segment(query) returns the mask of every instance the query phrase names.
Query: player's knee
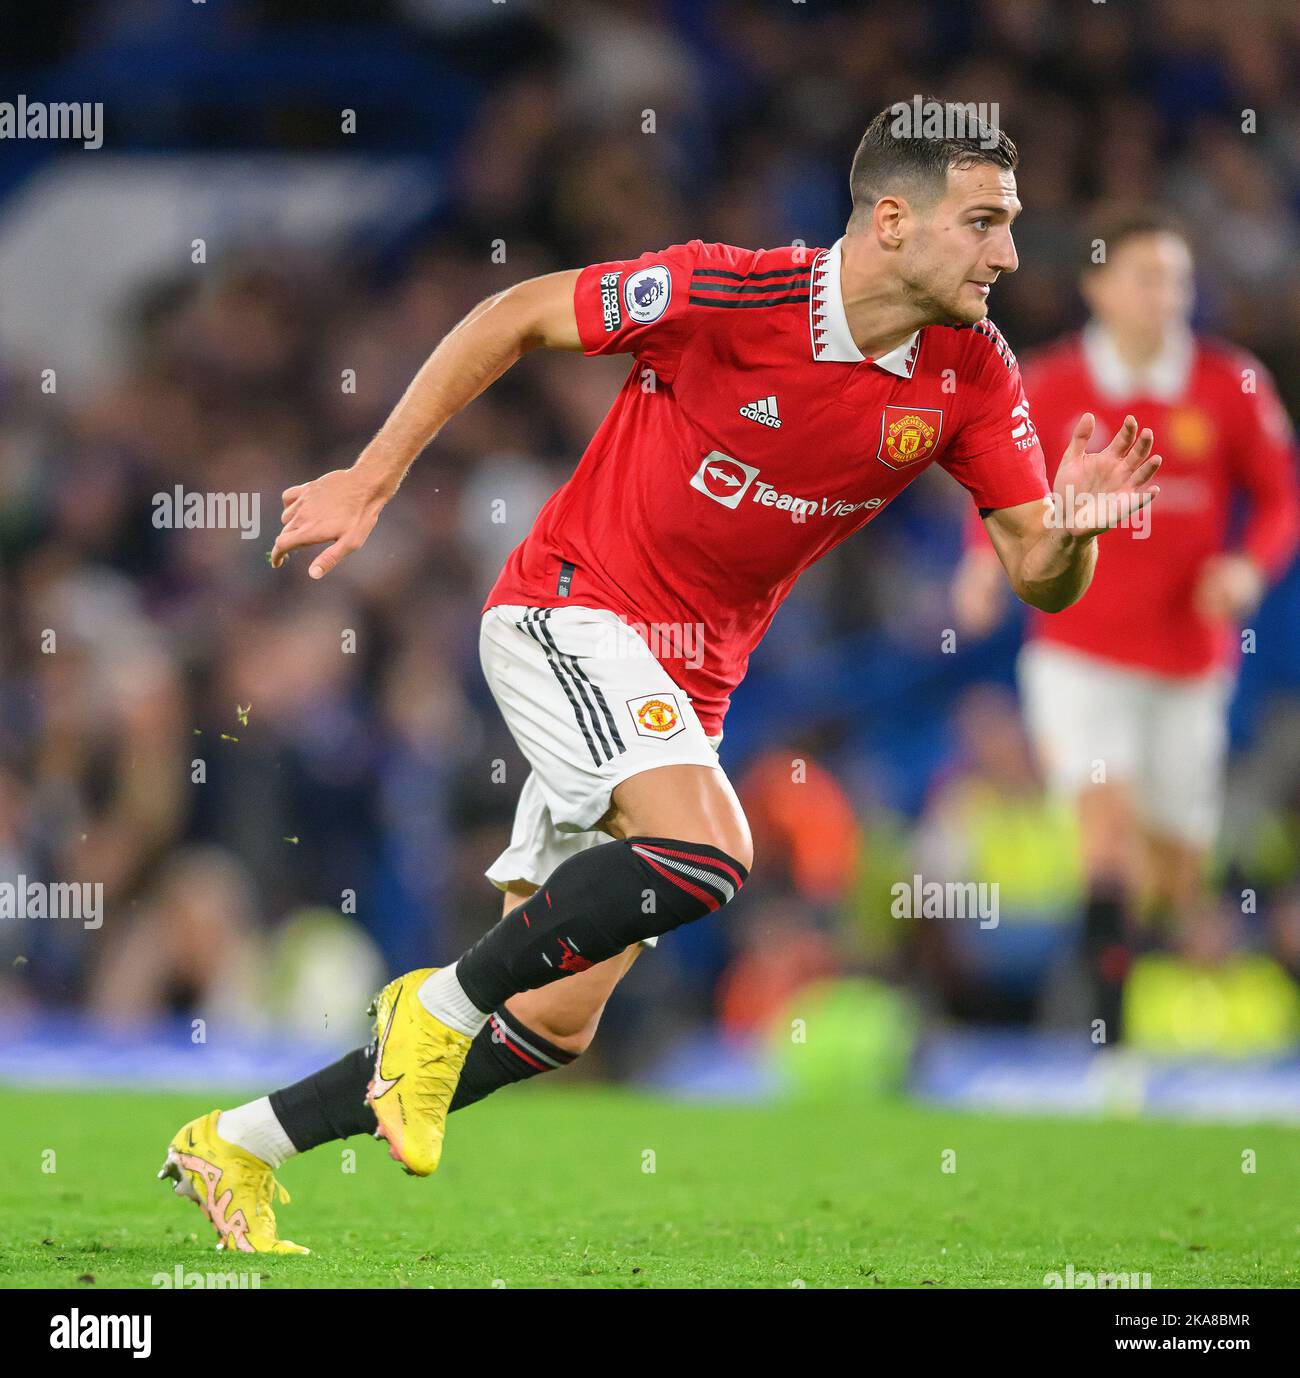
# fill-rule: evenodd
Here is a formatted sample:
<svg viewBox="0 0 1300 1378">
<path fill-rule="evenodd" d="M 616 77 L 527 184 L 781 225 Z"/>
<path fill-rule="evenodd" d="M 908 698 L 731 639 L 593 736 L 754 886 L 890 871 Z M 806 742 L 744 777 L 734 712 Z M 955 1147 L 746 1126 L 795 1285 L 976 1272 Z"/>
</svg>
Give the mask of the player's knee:
<svg viewBox="0 0 1300 1378">
<path fill-rule="evenodd" d="M 722 831 L 710 832 L 703 837 L 702 841 L 721 855 L 738 864 L 747 877 L 753 866 L 753 843 L 747 825 Z"/>
<path fill-rule="evenodd" d="M 1134 862 L 1136 823 L 1134 811 L 1127 791 L 1123 786 L 1116 784 L 1090 788 L 1079 795 L 1078 810 L 1082 848 L 1086 865 L 1090 871 L 1116 872 L 1129 869 Z"/>
<path fill-rule="evenodd" d="M 724 778 L 725 794 L 729 807 L 720 808 L 709 820 L 707 826 L 697 832 L 699 840 L 713 847 L 739 865 L 747 875 L 752 868 L 754 859 L 752 836 L 747 819 L 731 786 Z"/>
<path fill-rule="evenodd" d="M 697 845 L 708 849 L 724 860 L 738 866 L 746 876 L 752 869 L 754 857 L 752 836 L 744 814 L 737 811 L 722 819 L 711 819 L 690 829 L 690 842 L 682 844 L 686 846 Z"/>
<path fill-rule="evenodd" d="M 702 917 L 734 899 L 748 878 L 753 859 L 752 845 L 747 836 L 731 835 L 725 847 L 710 841 L 638 836 L 627 838 L 627 845 L 640 862 L 648 884 L 644 902 L 661 906 L 672 920 L 668 927 L 675 927 Z M 669 928 L 660 927 L 655 931 L 664 932 Z"/>
<path fill-rule="evenodd" d="M 747 826 L 743 825 L 724 829 L 694 829 L 688 839 L 653 837 L 629 837 L 629 843 L 645 842 L 673 848 L 683 849 L 688 853 L 694 850 L 702 854 L 701 860 L 706 863 L 709 856 L 739 872 L 742 883 L 752 869 L 754 860 L 753 843 Z"/>
<path fill-rule="evenodd" d="M 746 816 L 730 782 L 721 770 L 692 766 L 669 766 L 635 775 L 614 790 L 608 831 L 621 840 L 647 839 L 654 841 L 673 839 L 676 845 L 710 847 L 747 874 L 753 863 L 753 842 Z"/>
</svg>

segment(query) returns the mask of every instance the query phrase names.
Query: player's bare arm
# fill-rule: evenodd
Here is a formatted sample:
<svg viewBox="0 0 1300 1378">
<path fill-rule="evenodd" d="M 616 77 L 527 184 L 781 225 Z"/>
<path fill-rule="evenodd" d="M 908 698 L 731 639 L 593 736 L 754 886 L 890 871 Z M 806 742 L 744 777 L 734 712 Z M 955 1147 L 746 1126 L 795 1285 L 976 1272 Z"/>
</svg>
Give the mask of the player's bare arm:
<svg viewBox="0 0 1300 1378">
<path fill-rule="evenodd" d="M 1161 464 L 1160 456 L 1151 454 L 1155 440 L 1150 429 L 1139 430 L 1136 420 L 1129 415 L 1107 447 L 1092 454 L 1086 448 L 1095 428 L 1095 418 L 1089 412 L 1080 418 L 1056 475 L 1051 498 L 993 511 L 984 519 L 987 532 L 1014 591 L 1022 601 L 1046 612 L 1058 612 L 1076 602 L 1089 587 L 1097 559 L 1097 538 L 1102 532 L 1124 523 L 1154 500 L 1159 488 L 1152 482 Z"/>
<path fill-rule="evenodd" d="M 278 569 L 292 550 L 331 542 L 313 561 L 308 573 L 319 579 L 364 543 L 412 463 L 448 421 L 484 391 L 526 353 L 538 347 L 581 350 L 573 299 L 577 270 L 554 273 L 522 282 L 480 303 L 437 345 L 381 428 L 350 469 L 333 471 L 283 492 L 282 528 L 272 551 L 271 564 Z"/>
</svg>

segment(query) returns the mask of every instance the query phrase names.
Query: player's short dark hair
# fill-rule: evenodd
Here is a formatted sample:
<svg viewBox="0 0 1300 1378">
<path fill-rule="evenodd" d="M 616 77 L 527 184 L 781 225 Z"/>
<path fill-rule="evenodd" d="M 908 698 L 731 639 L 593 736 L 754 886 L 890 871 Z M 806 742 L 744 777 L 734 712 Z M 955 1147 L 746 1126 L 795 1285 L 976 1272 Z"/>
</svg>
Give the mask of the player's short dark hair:
<svg viewBox="0 0 1300 1378">
<path fill-rule="evenodd" d="M 1127 240 L 1146 235 L 1169 234 L 1190 242 L 1187 228 L 1176 213 L 1154 202 L 1127 202 L 1111 201 L 1094 207 L 1085 220 L 1079 258 L 1083 271 L 1094 271 L 1104 266 Z M 1104 256 L 1098 253 L 1098 245 L 1104 246 Z"/>
<path fill-rule="evenodd" d="M 982 120 L 974 104 L 940 101 L 931 96 L 892 103 L 871 120 L 854 155 L 849 177 L 854 216 L 868 213 L 881 197 L 901 192 L 924 204 L 939 200 L 946 188 L 948 171 L 988 164 L 1012 171 L 1017 167 L 1019 155 L 1015 145 L 1005 133 Z M 915 121 L 909 117 L 919 104 L 926 111 L 941 106 L 946 113 L 960 114 L 965 132 L 959 137 L 941 137 L 915 132 Z"/>
</svg>

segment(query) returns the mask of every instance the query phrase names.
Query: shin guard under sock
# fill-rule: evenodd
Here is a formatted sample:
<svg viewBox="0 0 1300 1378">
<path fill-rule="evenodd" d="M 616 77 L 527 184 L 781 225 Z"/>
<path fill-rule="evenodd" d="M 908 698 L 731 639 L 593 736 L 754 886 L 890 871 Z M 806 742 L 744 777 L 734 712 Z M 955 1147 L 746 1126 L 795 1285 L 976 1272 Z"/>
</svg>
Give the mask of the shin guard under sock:
<svg viewBox="0 0 1300 1378">
<path fill-rule="evenodd" d="M 723 851 L 710 845 L 659 838 L 636 837 L 588 849 L 565 860 L 531 898 L 508 914 L 456 962 L 456 979 L 475 1006 L 484 1013 L 500 1007 L 510 995 L 547 984 L 610 958 L 640 940 L 665 933 L 712 912 L 733 898 L 748 876 L 747 869 Z"/>
</svg>

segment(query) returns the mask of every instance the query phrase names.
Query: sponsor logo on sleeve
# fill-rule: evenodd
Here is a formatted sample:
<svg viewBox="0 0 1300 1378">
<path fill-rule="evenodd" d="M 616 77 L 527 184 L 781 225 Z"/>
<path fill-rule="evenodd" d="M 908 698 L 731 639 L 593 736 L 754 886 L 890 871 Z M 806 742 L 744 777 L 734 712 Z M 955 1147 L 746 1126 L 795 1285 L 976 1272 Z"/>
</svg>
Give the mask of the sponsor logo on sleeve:
<svg viewBox="0 0 1300 1378">
<path fill-rule="evenodd" d="M 621 273 L 614 271 L 603 273 L 600 281 L 602 314 L 605 332 L 610 333 L 617 331 L 622 326 L 622 319 L 618 286 Z"/>
<path fill-rule="evenodd" d="M 1016 449 L 1027 450 L 1037 442 L 1037 433 L 1029 414 L 1028 402 L 1023 400 L 1012 409 L 1011 417 L 1012 423 L 1011 437 L 1016 443 Z"/>
<path fill-rule="evenodd" d="M 629 319 L 641 324 L 649 324 L 661 317 L 669 304 L 672 284 L 670 272 L 664 265 L 654 265 L 629 275 L 623 289 L 623 300 Z"/>
</svg>

